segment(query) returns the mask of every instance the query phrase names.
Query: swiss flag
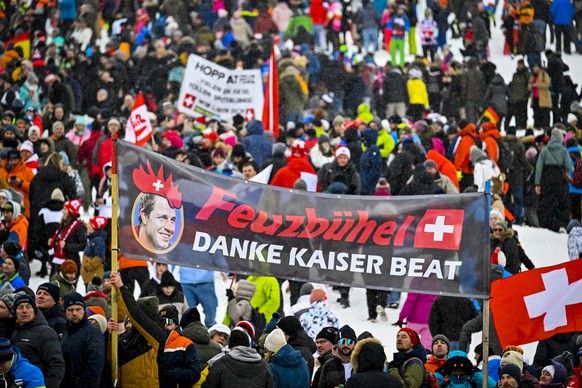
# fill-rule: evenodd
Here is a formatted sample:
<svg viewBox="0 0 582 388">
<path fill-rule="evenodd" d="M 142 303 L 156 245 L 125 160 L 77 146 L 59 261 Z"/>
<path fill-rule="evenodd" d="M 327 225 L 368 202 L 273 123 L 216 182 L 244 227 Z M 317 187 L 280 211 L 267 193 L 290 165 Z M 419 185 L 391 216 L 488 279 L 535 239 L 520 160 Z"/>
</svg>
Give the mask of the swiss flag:
<svg viewBox="0 0 582 388">
<path fill-rule="evenodd" d="M 135 100 L 134 105 L 126 126 L 125 140 L 140 146 L 142 146 L 148 142 L 154 132 L 149 118 L 147 109 L 144 100 L 143 94 L 140 92 Z"/>
<path fill-rule="evenodd" d="M 414 243 L 414 248 L 428 248 L 448 250 L 459 250 L 461 239 L 463 226 L 464 210 L 456 209 L 428 209 L 416 228 Z"/>
<path fill-rule="evenodd" d="M 520 273 L 504 279 L 499 279 L 492 283 L 490 305 L 493 315 L 494 323 L 502 348 L 508 345 L 519 345 L 545 339 L 559 333 L 574 332 L 582 331 L 582 264 L 575 260 L 553 266 L 535 269 Z"/>
</svg>

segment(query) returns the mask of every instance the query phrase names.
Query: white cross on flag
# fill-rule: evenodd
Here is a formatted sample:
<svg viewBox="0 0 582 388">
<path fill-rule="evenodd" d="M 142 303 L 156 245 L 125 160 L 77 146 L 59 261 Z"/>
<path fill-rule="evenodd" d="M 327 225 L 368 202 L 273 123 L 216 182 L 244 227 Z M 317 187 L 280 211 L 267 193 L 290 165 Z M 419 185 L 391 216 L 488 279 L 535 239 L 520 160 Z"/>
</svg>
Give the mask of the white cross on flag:
<svg viewBox="0 0 582 388">
<path fill-rule="evenodd" d="M 582 265 L 576 261 L 570 261 L 559 265 L 531 270 L 503 279 L 498 280 L 492 283 L 491 294 L 491 308 L 497 333 L 502 347 L 510 344 L 519 345 L 545 339 L 559 333 L 582 331 Z"/>
<path fill-rule="evenodd" d="M 149 119 L 147 108 L 142 93 L 140 92 L 135 100 L 133 108 L 127 123 L 125 136 L 124 140 L 140 146 L 142 146 L 149 141 L 153 133 L 152 125 Z"/>
<path fill-rule="evenodd" d="M 458 250 L 460 246 L 463 228 L 464 210 L 458 209 L 427 209 L 426 213 L 421 219 L 416 229 L 414 243 L 414 248 L 427 248 L 447 250 Z"/>
</svg>

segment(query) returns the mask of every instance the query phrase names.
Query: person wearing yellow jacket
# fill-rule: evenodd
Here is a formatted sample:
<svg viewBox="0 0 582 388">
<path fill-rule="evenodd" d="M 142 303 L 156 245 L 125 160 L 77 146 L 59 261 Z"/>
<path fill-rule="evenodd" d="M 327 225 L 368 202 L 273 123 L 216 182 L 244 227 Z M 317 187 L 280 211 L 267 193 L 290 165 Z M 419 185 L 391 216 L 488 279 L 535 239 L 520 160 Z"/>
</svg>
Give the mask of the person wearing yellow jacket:
<svg viewBox="0 0 582 388">
<path fill-rule="evenodd" d="M 164 328 L 162 319 L 158 313 L 159 302 L 157 297 L 141 298 L 136 302 L 131 291 L 122 281 L 118 273 L 112 271 L 110 281 L 120 290 L 119 307 L 119 318 L 123 319 L 126 312 L 133 326 L 119 337 L 120 386 L 132 388 L 148 387 L 155 388 L 160 388 L 158 361 L 159 350 L 164 348 L 166 342 L 167 334 Z"/>
<path fill-rule="evenodd" d="M 420 120 L 425 109 L 429 108 L 429 101 L 426 86 L 422 79 L 422 71 L 416 68 L 412 68 L 409 72 L 409 79 L 407 82 L 407 86 L 409 97 L 409 103 L 408 114 L 413 122 Z"/>
</svg>

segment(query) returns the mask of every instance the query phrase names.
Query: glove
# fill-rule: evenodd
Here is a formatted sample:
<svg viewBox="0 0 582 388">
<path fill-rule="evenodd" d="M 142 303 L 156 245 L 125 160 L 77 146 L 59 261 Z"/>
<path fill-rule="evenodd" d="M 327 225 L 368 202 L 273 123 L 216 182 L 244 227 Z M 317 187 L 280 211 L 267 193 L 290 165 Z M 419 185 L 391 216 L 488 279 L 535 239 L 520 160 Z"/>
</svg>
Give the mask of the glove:
<svg viewBox="0 0 582 388">
<path fill-rule="evenodd" d="M 280 317 L 280 315 L 278 312 L 274 312 L 271 319 L 265 326 L 265 328 L 263 332 L 264 334 L 268 334 L 272 332 L 276 327 Z"/>
<path fill-rule="evenodd" d="M 231 300 L 236 298 L 235 297 L 233 290 L 229 288 L 230 289 L 226 289 L 226 295 L 228 299 L 229 302 Z"/>
<path fill-rule="evenodd" d="M 398 321 L 392 324 L 392 326 L 398 327 L 401 328 L 405 325 L 407 324 L 401 320 L 398 320 Z"/>
</svg>

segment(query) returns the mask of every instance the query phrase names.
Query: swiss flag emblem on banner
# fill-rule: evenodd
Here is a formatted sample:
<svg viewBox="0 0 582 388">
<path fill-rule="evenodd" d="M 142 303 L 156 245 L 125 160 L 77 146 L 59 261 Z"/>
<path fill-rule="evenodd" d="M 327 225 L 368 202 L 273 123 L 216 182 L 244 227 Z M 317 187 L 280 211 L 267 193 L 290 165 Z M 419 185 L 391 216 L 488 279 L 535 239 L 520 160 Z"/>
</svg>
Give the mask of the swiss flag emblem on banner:
<svg viewBox="0 0 582 388">
<path fill-rule="evenodd" d="M 416 228 L 414 243 L 414 248 L 430 248 L 448 250 L 459 250 L 461 240 L 464 215 L 464 210 L 454 209 L 428 209 Z"/>
<path fill-rule="evenodd" d="M 558 265 L 530 270 L 512 276 L 508 278 L 496 280 L 492 283 L 490 304 L 495 326 L 502 348 L 508 345 L 519 345 L 549 338 L 559 333 L 576 332 L 582 331 L 582 266 L 578 259 Z"/>
<path fill-rule="evenodd" d="M 133 108 L 127 123 L 126 129 L 125 140 L 140 146 L 142 146 L 148 142 L 154 132 L 149 118 L 148 111 L 145 104 L 143 94 L 140 92 L 135 100 Z"/>
</svg>

